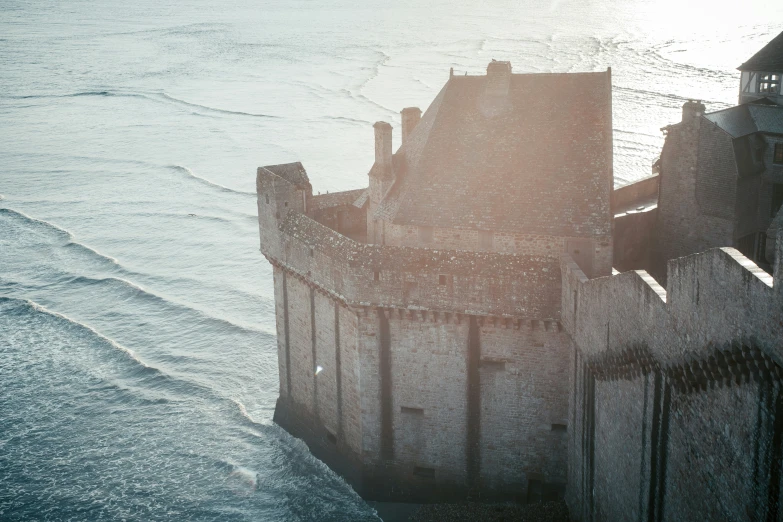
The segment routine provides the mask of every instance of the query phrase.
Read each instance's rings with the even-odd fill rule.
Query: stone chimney
[[[406,144],[409,137],[421,119],[421,110],[417,107],[409,107],[404,109],[401,111],[402,133],[402,146]]]
[[[508,61],[497,61],[493,59],[489,64],[487,68],[487,76],[485,90],[485,94],[489,96],[506,96],[508,94],[512,71],[511,63]]]
[[[379,167],[391,167],[392,161],[392,128],[390,124],[386,122],[378,121],[373,126],[375,130],[375,165]]]
[[[693,124],[705,113],[706,107],[702,104],[700,100],[689,100],[682,106],[682,123]]]

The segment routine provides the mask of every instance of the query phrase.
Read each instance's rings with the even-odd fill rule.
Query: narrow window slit
[[[435,470],[436,469],[416,466],[415,465],[413,474],[416,476],[426,478],[435,478]]]

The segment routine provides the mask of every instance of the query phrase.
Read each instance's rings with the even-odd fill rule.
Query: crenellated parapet
[[[779,465],[783,430],[783,278],[779,261],[774,276],[765,272],[733,248],[720,248],[669,261],[666,290],[643,270],[590,280],[567,258],[562,259],[562,322],[573,341],[570,416],[573,428],[569,440],[569,489],[567,498],[574,520],[648,519],[653,520],[690,520],[694,519],[751,520],[776,519],[780,510],[783,473]]]
[[[632,271],[609,277],[588,280],[577,266],[565,256],[562,262],[563,281],[562,294],[562,321],[576,343],[592,355],[643,342],[658,360],[662,361],[700,352],[709,344],[727,343],[740,338],[753,336],[761,343],[770,347],[778,346],[783,336],[781,301],[782,278],[768,274],[733,248],[721,248],[668,261],[668,282],[665,290],[644,271]]]
[[[520,319],[557,321],[559,317],[559,262],[555,257],[373,245],[358,242],[320,223],[305,213],[307,200],[296,193],[303,190],[264,169],[259,169],[259,220],[262,231],[262,252],[274,264],[306,279],[347,304],[401,310],[429,310],[435,313],[449,313],[499,317],[513,319],[519,324]]]

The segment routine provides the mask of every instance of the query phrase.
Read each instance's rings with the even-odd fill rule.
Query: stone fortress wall
[[[421,501],[500,498],[533,501],[564,495],[574,520],[783,520],[783,227],[783,210],[769,225],[778,166],[758,177],[780,135],[778,115],[771,108],[755,107],[758,136],[725,130],[746,121],[751,107],[716,116],[695,100],[684,104],[682,122],[664,128],[667,137],[653,176],[611,192],[611,140],[562,170],[552,171],[546,181],[571,173],[541,191],[534,204],[497,209],[498,185],[482,186],[467,165],[509,136],[497,119],[474,115],[487,96],[508,95],[514,82],[526,82],[518,106],[536,107],[550,91],[578,78],[564,75],[529,101],[523,98],[553,78],[512,76],[510,62],[491,62],[485,80],[451,78],[423,117],[416,108],[403,109],[403,146],[393,155],[390,124],[375,123],[376,155],[368,189],[315,196],[300,163],[259,168],[257,182],[261,250],[274,267],[280,386],[274,421],[306,442],[313,453],[346,478],[365,499]],[[582,130],[601,120],[611,129],[609,74],[579,77],[591,83]],[[517,225],[485,230],[484,216],[494,210],[510,211]],[[525,151],[531,142],[525,139],[482,160],[506,166],[511,152]],[[442,220],[441,209],[481,211],[466,221]],[[437,172],[451,184],[456,179],[462,194],[450,199],[435,177]],[[506,122],[514,132],[538,121],[527,117]],[[768,274],[734,248],[707,248],[735,244],[775,275]],[[448,163],[455,148],[470,152],[458,166]],[[418,168],[422,149],[430,155],[429,170]],[[764,139],[767,158],[749,155]],[[493,170],[497,180],[518,168]],[[596,129],[588,141],[612,135]],[[480,137],[496,136],[470,149]],[[593,188],[589,197],[574,188]]]
[[[258,201],[262,251],[274,266],[281,393],[274,420],[307,442],[313,452],[345,476],[367,498],[429,499],[481,492],[522,499],[564,489],[566,469],[567,375],[569,341],[559,322],[560,267],[558,257],[369,245],[360,243],[313,219],[324,216],[334,225],[336,211],[352,213],[349,202],[357,193],[328,194],[332,207],[323,196],[311,196],[309,186],[299,186],[261,167],[258,172]]]
[[[563,258],[562,323],[574,341],[570,357],[569,463],[567,499],[574,520],[781,520],[781,461],[783,450],[783,272],[779,261],[773,278],[733,248],[721,248],[669,261],[666,291],[644,271],[633,271],[610,277],[589,280],[569,258]]]

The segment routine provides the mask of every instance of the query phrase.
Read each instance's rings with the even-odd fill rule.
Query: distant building
[[[667,135],[661,158],[657,229],[660,259],[667,260],[721,246],[732,246],[769,271],[773,260],[772,248],[767,252],[768,230],[783,203],[783,106],[752,101],[742,105],[706,114],[704,105],[698,102],[689,102],[684,105],[682,122],[664,129]]]
[[[783,92],[781,88],[781,78],[783,78],[783,33],[781,33],[752,57],[738,68],[741,72],[739,104],[765,99],[779,105],[783,105]]]
[[[783,202],[783,107],[780,92],[780,73],[783,69],[783,32],[742,66],[741,105],[709,113],[701,102],[692,100],[684,104],[682,122],[662,128],[667,137],[660,158],[655,164],[656,175],[640,184],[621,188],[614,196],[622,204],[616,205],[614,267],[623,270],[645,267],[661,280],[665,280],[665,261],[717,247],[733,246],[769,273],[774,262],[775,235],[783,217],[777,218]]]

